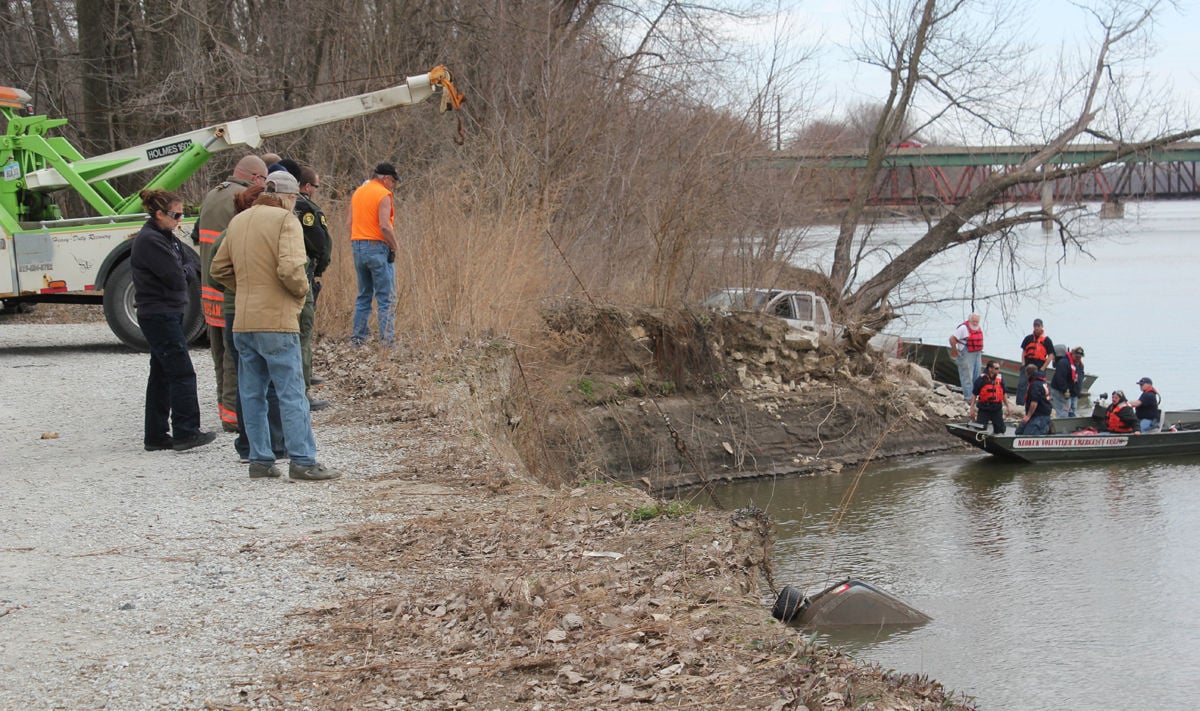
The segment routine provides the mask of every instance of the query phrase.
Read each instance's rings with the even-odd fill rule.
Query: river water
[[[727,505],[758,504],[776,519],[776,581],[814,592],[843,577],[856,577],[889,591],[934,618],[924,626],[890,632],[878,629],[826,633],[825,640],[860,659],[902,672],[927,674],[954,690],[973,696],[981,709],[1193,709],[1200,698],[1200,465],[1200,458],[1094,466],[1025,467],[999,463],[985,456],[955,454],[884,464],[837,476],[743,483],[722,492]],[[856,484],[848,509],[834,532],[829,531],[843,497]]]
[[[1168,408],[1200,408],[1200,379],[1188,375],[1197,352],[1192,305],[1200,303],[1200,201],[1167,201],[1128,203],[1124,220],[1100,220],[1098,206],[1092,204],[1082,227],[1092,236],[1085,245],[1089,254],[1069,253],[1065,258],[1056,234],[1045,235],[1037,224],[1025,227],[1019,265],[992,259],[973,266],[971,249],[954,249],[918,270],[911,282],[897,294],[898,299],[944,300],[940,303],[903,309],[904,317],[886,330],[930,343],[946,344],[952,330],[972,312],[970,275],[974,273],[975,295],[994,293],[1007,287],[995,274],[1014,268],[1020,288],[1007,298],[974,302],[974,309],[982,315],[986,354],[1019,359],[1021,339],[1031,332],[1033,318],[1043,318],[1047,335],[1056,343],[1085,347],[1085,370],[1100,376],[1092,392],[1123,389],[1127,395],[1137,390],[1136,381],[1144,376],[1152,377]],[[875,230],[880,240],[906,244],[919,235],[919,227],[905,221],[882,224]],[[813,231],[815,244],[828,243],[833,227]],[[813,252],[823,255],[827,249],[818,246]]]
[[[1192,709],[1200,701],[1200,457],[1103,464],[1040,466],[1010,464],[965,452],[879,464],[836,476],[740,483],[723,491],[723,502],[735,506],[755,503],[776,520],[776,581],[813,592],[845,576],[857,577],[885,589],[934,617],[932,622],[913,629],[822,633],[826,640],[860,659],[902,672],[926,674],[974,698],[982,709]],[[1129,204],[1125,220],[1095,221],[1106,235],[1090,244],[1091,257],[1075,257],[1056,265],[1057,248],[1049,240],[1031,257],[1027,277],[1042,286],[1014,304],[975,304],[984,317],[987,352],[1014,357],[1035,316],[1044,319],[1051,338],[1087,349],[1086,369],[1101,376],[1092,392],[1121,388],[1131,395],[1140,376],[1153,377],[1168,409],[1200,407],[1200,380],[1188,376],[1200,338],[1190,306],[1200,301],[1200,202]],[[944,303],[910,315],[898,331],[941,343],[971,307]],[[926,270],[925,282],[963,285],[964,261],[952,256]],[[834,526],[840,504],[849,495],[845,516]],[[912,226],[889,225],[902,240]]]

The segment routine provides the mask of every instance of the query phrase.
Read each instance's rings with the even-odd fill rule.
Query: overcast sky
[[[881,70],[857,62],[847,49],[860,29],[861,0],[780,0],[780,13],[757,24],[735,27],[732,34],[758,46],[769,47],[777,34],[783,37],[793,53],[812,50],[818,71],[807,71],[802,74],[817,77],[810,87],[810,118],[841,118],[847,107],[864,102],[874,102],[886,95],[887,77]],[[1153,26],[1153,46],[1146,48],[1154,54],[1145,58],[1145,71],[1150,81],[1169,86],[1176,101],[1176,115],[1189,114],[1191,127],[1200,123],[1200,1],[1182,0],[1177,8],[1163,2]],[[1034,61],[1053,67],[1062,48],[1084,49],[1093,45],[1097,30],[1095,19],[1077,5],[1067,0],[1037,0],[1014,16],[1025,40],[1036,47]]]

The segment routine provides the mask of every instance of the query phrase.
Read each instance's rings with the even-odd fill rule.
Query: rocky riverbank
[[[6,461],[27,461],[8,500],[10,528],[0,561],[18,583],[1,595],[0,666],[9,680],[0,705],[37,709],[104,702],[119,708],[301,709],[604,708],[651,702],[674,708],[830,709],[837,708],[941,709],[971,706],[929,679],[862,665],[771,619],[771,523],[757,511],[728,512],[655,498],[646,492],[690,484],[688,469],[712,478],[718,469],[763,475],[908,452],[921,436],[883,437],[896,418],[871,416],[872,403],[886,402],[913,416],[946,398],[934,394],[922,406],[903,381],[882,392],[832,354],[815,351],[799,359],[835,367],[835,380],[764,378],[758,351],[718,342],[725,363],[748,362],[744,378],[724,394],[699,396],[684,377],[672,393],[646,368],[620,397],[590,400],[575,377],[564,382],[567,406],[537,399],[540,363],[502,343],[467,344],[450,354],[356,351],[323,343],[317,357],[334,407],[314,418],[323,459],[353,472],[338,482],[308,485],[248,480],[223,439],[191,456],[138,451],[136,412],[145,359],[113,345],[52,346],[0,343],[7,389]],[[711,403],[734,401],[782,431],[773,439],[800,438],[773,470],[729,467],[729,450],[768,440],[746,419],[743,440],[688,422]],[[668,466],[641,467],[631,455],[621,469],[594,455],[613,440],[584,432],[614,412],[645,418],[646,431],[627,430],[649,452],[675,452]],[[44,408],[73,394],[85,404],[77,424],[70,408]],[[31,630],[60,639],[57,645],[29,643]],[[575,463],[550,474],[538,467],[552,460]],[[851,438],[824,428],[853,422]],[[51,497],[38,494],[50,480],[62,484]],[[812,421],[792,420],[823,409],[829,412]],[[201,406],[213,408],[211,388],[204,389]],[[648,336],[624,330],[633,344]]]

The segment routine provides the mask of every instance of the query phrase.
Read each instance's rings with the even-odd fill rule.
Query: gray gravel
[[[221,434],[214,444],[187,452],[145,452],[142,448],[142,413],[149,356],[125,350],[103,324],[25,325],[0,322],[0,649],[0,709],[171,709],[244,704],[254,708],[273,677],[296,662],[276,641],[302,638],[307,617],[288,614],[325,605],[339,598],[354,572],[323,564],[303,542],[332,533],[364,516],[353,503],[365,475],[382,463],[354,444],[355,433],[337,427],[337,406],[315,416],[320,460],[352,471],[344,480],[320,483],[249,479],[232,448],[233,435]],[[194,350],[204,429],[219,429],[209,353]]]

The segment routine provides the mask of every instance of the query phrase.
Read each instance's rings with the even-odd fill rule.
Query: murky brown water
[[[890,633],[880,630],[826,634],[827,640],[859,657],[902,672],[926,673],[956,690],[975,696],[983,709],[1191,709],[1200,695],[1200,457],[1094,466],[1068,465],[1041,467],[1007,464],[971,452],[869,467],[860,478],[854,472],[818,478],[755,482],[734,485],[722,492],[726,505],[758,504],[777,520],[776,581],[814,591],[844,576],[858,577],[891,592],[935,618],[923,627]],[[831,524],[848,489],[856,486],[843,519],[831,534]]]
[[[982,709],[1192,709],[1200,704],[1200,457],[1093,465],[1032,466],[1003,463],[976,452],[966,452],[873,466],[857,482],[854,472],[815,479],[754,482],[731,486],[722,496],[726,505],[758,504],[777,521],[777,581],[814,592],[844,576],[858,577],[893,593],[935,618],[922,628],[891,632],[874,629],[825,637],[858,657],[901,672],[924,673],[976,698]],[[1101,376],[1095,390],[1135,392],[1138,377],[1153,376],[1167,409],[1200,408],[1200,381],[1193,373],[1200,342],[1191,305],[1200,300],[1199,202],[1131,204],[1126,220],[1095,222],[1107,236],[1091,245],[1094,258],[1076,257],[1059,262],[1055,240],[1036,233],[1029,235],[1030,296],[1016,303],[976,305],[984,315],[986,351],[1017,358],[1020,340],[1036,317],[1044,318],[1052,339],[1087,348],[1087,369]],[[941,343],[970,307],[946,304],[914,315],[895,329]],[[922,270],[926,285],[946,284],[961,297],[966,258],[950,257]],[[843,498],[856,485],[840,525],[829,532]],[[888,227],[901,243],[912,225]]]

